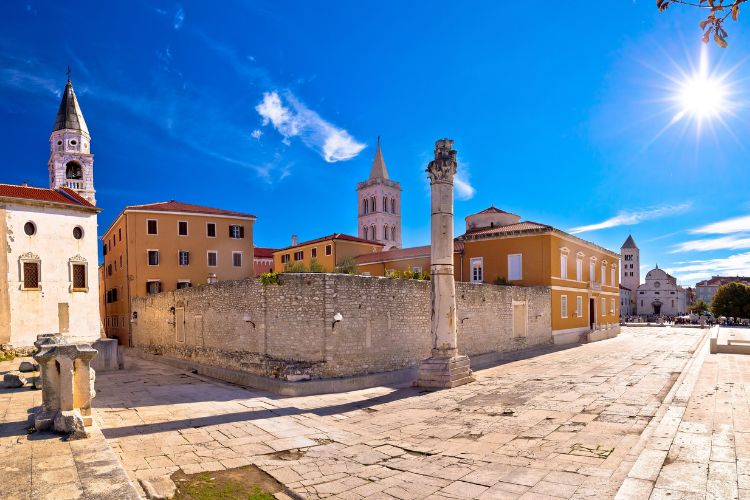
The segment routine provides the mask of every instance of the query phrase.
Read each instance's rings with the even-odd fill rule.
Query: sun
[[[700,66],[694,74],[684,76],[682,80],[677,82],[677,90],[675,98],[680,109],[675,116],[674,122],[689,117],[699,122],[708,119],[720,117],[728,111],[728,101],[729,89],[721,76],[711,74],[708,69],[708,61],[705,46],[701,54]]]

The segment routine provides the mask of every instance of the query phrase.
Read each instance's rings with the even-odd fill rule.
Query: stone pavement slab
[[[255,464],[302,497],[379,498],[613,498],[638,458],[636,446],[678,379],[704,332],[697,329],[663,328],[624,329],[620,337],[519,359],[476,373],[478,382],[449,390],[433,392],[410,388],[381,387],[339,394],[289,398],[208,380],[161,364],[134,359],[125,371],[98,374],[95,418],[132,480],[158,478],[180,470],[189,473]],[[660,417],[660,435],[679,428],[682,415],[666,413]],[[712,445],[718,464],[729,458],[725,433]],[[713,473],[714,486],[731,472],[718,466]],[[633,478],[627,484],[634,491],[641,491],[644,479]],[[648,471],[647,458],[638,467]]]

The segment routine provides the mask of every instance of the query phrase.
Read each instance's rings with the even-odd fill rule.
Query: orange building
[[[478,213],[466,217],[466,233],[456,238],[454,249],[455,277],[457,281],[525,286],[546,286],[551,288],[552,332],[556,343],[575,342],[584,333],[605,328],[616,328],[619,323],[619,254],[550,226],[528,221],[521,221],[519,216],[491,207]],[[430,246],[424,246],[364,255],[357,257],[360,271],[376,276],[385,276],[388,270],[421,270],[429,273],[430,257]]]
[[[296,243],[296,237],[292,237],[292,246],[273,251],[274,269],[280,272],[296,265],[303,265],[306,270],[310,270],[310,265],[313,259],[327,272],[332,272],[347,258],[353,259],[360,255],[369,254],[382,251],[384,244],[340,233],[334,234],[300,243]]]
[[[254,272],[256,276],[264,273],[273,272],[274,268],[273,253],[277,249],[264,247],[254,247]]]
[[[253,225],[257,217],[252,215],[173,201],[126,207],[102,237],[104,256],[102,290],[104,305],[103,321],[107,337],[118,338],[121,345],[130,345],[130,298],[219,281],[254,277]]]

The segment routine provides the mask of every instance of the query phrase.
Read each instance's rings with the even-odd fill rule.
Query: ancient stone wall
[[[414,366],[431,354],[429,282],[411,280],[331,274],[286,274],[281,276],[281,285],[263,285],[253,279],[224,282],[133,299],[132,307],[137,317],[133,322],[133,345],[146,352],[247,371],[253,374],[289,380],[341,377],[395,370]],[[457,283],[458,351],[469,355],[516,350],[551,343],[550,292],[546,287],[516,287]],[[341,313],[343,320],[334,324],[334,315]]]

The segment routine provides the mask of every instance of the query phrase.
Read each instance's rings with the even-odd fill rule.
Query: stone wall
[[[280,285],[263,285],[253,279],[225,282],[133,299],[132,307],[137,317],[133,323],[133,346],[144,352],[209,364],[289,381],[361,375],[413,367],[431,354],[429,282],[334,274],[283,274]],[[546,287],[517,287],[458,283],[456,292],[459,323],[458,340],[460,353],[469,355],[511,351],[551,343],[550,292]],[[513,302],[518,313],[526,303],[527,322],[526,337],[513,338]],[[344,319],[334,325],[335,313],[340,313]]]

